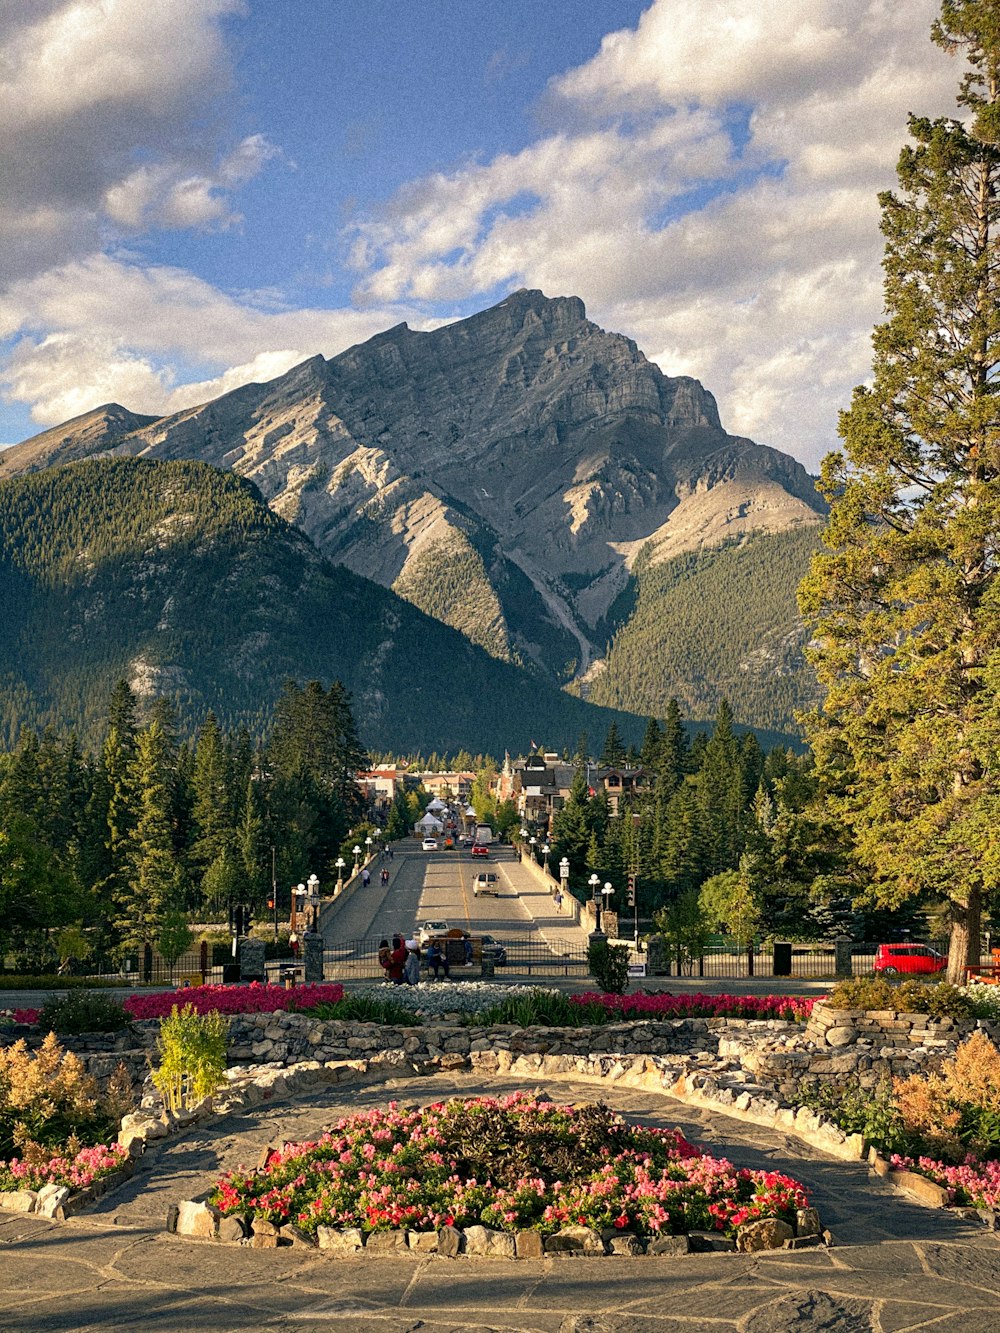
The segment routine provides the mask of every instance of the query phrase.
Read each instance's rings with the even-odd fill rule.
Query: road
[[[491,847],[488,858],[473,857],[466,849],[423,851],[416,842],[395,844],[395,858],[387,864],[390,882],[384,888],[380,882],[381,863],[373,865],[372,882],[368,889],[358,888],[349,899],[324,904],[320,925],[329,951],[334,950],[347,976],[372,953],[370,942],[362,949],[360,942],[391,938],[395,932],[411,936],[424,920],[440,920],[474,935],[490,933],[509,946],[525,945],[532,956],[564,953],[568,945],[577,950],[585,943],[582,933],[560,925],[550,898],[518,863],[511,847]],[[500,893],[498,897],[474,897],[474,877],[483,870],[498,874]]]

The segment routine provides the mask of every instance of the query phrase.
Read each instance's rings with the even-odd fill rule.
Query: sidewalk
[[[515,890],[522,905],[532,920],[542,939],[555,951],[567,948],[577,949],[588,944],[588,932],[575,923],[566,909],[560,914],[551,895],[523,864],[518,862],[514,853],[505,849],[503,859],[497,854],[494,860],[499,872],[509,886]]]

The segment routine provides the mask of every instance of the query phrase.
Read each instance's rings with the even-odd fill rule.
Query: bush
[[[102,1099],[95,1080],[86,1073],[79,1058],[63,1049],[51,1031],[36,1053],[30,1052],[23,1038],[7,1049],[0,1049],[0,1158],[6,1159],[16,1149],[27,1156],[66,1144],[97,1144],[114,1135],[124,1098],[119,1079]]]
[[[588,965],[602,991],[614,994],[623,994],[628,983],[629,948],[625,945],[610,945],[606,939],[598,938],[590,941],[588,948]]]
[[[361,1022],[400,1026],[413,1026],[421,1022],[415,1010],[401,1003],[392,995],[373,994],[368,991],[347,995],[337,1003],[323,1003],[306,1010],[312,1017],[323,1020]]]
[[[833,1008],[865,1010],[890,1010],[895,1012],[922,1013],[938,1018],[948,1017],[959,1020],[970,1020],[976,1016],[974,1001],[961,989],[947,982],[923,983],[911,978],[896,985],[883,977],[857,977],[838,983],[825,1001]]]
[[[171,1111],[190,1108],[216,1091],[225,1082],[226,1058],[228,1039],[228,1020],[216,1010],[199,1015],[192,1005],[186,1005],[179,1011],[175,1004],[170,1015],[162,1020],[157,1045],[160,1061],[152,1076],[153,1082],[163,1096],[166,1108]]]
[[[37,1021],[41,1029],[67,1036],[93,1032],[117,1032],[129,1026],[129,1016],[121,1004],[113,998],[93,991],[79,991],[62,996],[55,996],[46,1001],[39,1013]]]
[[[821,1083],[816,1089],[801,1093],[801,1103],[831,1120],[848,1134],[861,1133],[868,1143],[884,1153],[908,1153],[917,1146],[918,1138],[905,1120],[894,1100],[892,1082],[884,1078],[875,1088],[862,1088],[857,1080],[846,1084]]]
[[[464,1015],[462,1021],[468,1025],[485,1026],[505,1024],[523,1027],[535,1026],[572,1027],[605,1025],[611,1017],[603,1004],[592,1002],[579,1003],[561,993],[544,990],[513,991],[497,1003],[470,1015]]]
[[[925,1078],[914,1075],[895,1083],[896,1101],[903,1122],[922,1145],[945,1161],[960,1162],[968,1152],[987,1159],[1000,1156],[1000,1053],[983,1032],[975,1032],[958,1047],[954,1057],[944,1062],[940,1073]]]

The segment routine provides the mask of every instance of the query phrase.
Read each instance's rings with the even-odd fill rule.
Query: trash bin
[[[493,954],[483,954],[481,961],[481,975],[483,979],[493,979],[495,975],[495,960]]]
[[[239,984],[241,980],[241,968],[239,962],[231,962],[223,965],[222,970],[223,974],[222,979],[223,984]]]
[[[792,946],[790,942],[775,942],[773,946],[773,974],[777,977],[789,977],[792,973]]]

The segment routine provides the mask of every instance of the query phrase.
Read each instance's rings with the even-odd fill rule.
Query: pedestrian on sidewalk
[[[367,866],[362,872],[362,884],[366,889],[370,884],[370,874]]]

